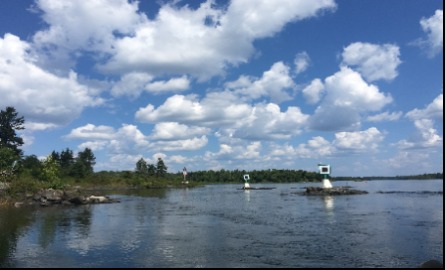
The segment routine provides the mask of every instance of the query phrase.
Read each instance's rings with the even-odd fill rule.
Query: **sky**
[[[17,133],[24,139],[23,154],[45,158],[53,151],[60,152],[68,148],[76,153],[90,147],[96,158],[95,171],[111,171],[134,170],[136,162],[142,158],[152,165],[161,157],[170,172],[212,170],[257,170],[280,169],[317,171],[319,163],[331,165],[331,176],[392,176],[443,172],[443,0],[244,0],[170,1],[88,0],[0,0],[0,110],[12,105],[25,120],[25,129]]]

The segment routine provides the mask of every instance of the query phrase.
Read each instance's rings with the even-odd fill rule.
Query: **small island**
[[[367,191],[357,190],[353,189],[348,186],[343,186],[339,187],[326,188],[320,187],[306,187],[304,194],[305,195],[325,195],[329,196],[334,195],[351,195],[368,194],[368,192]]]
[[[330,177],[331,167],[329,164],[318,164],[319,169],[319,173],[323,178],[321,187],[306,187],[306,191],[302,194],[307,195],[320,195],[324,196],[339,195],[349,195],[366,194],[369,192],[358,190],[353,189],[349,186],[333,187],[331,183]]]

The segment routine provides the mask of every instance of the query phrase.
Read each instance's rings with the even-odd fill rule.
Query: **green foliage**
[[[76,160],[76,161],[71,168],[69,175],[74,177],[81,178],[85,178],[87,175],[87,170],[86,165],[78,160]]]
[[[57,160],[54,159],[52,155],[49,155],[42,163],[42,169],[40,179],[44,181],[52,182],[59,181],[59,173],[60,167],[57,161]]]
[[[18,117],[18,113],[16,112],[15,108],[11,107],[7,107],[4,112],[2,109],[0,112],[0,146],[12,149],[17,156],[22,156],[23,152],[18,148],[24,144],[23,139],[16,134],[16,130],[23,130],[25,121],[23,117]]]
[[[30,176],[35,178],[39,178],[40,175],[43,167],[41,161],[34,155],[30,155],[21,160],[20,165],[20,175],[23,176]]]
[[[60,179],[55,179],[57,180],[54,180],[48,183],[45,188],[59,189],[63,189],[65,188],[65,184],[63,183],[62,182]]]
[[[163,160],[161,159],[163,158],[158,158],[158,161],[156,167],[156,174],[158,177],[162,177],[166,175],[167,171],[167,168]]]
[[[146,161],[142,158],[136,163],[136,170],[135,168],[136,173],[138,173],[145,176],[148,175],[148,165]]]
[[[83,175],[84,177],[93,173],[94,171],[93,166],[94,168],[95,162],[96,164],[95,159],[96,159],[91,149],[87,148],[85,148],[85,150],[81,152],[79,152],[77,158],[75,162],[77,173]]]
[[[83,179],[93,173],[93,167],[95,164],[95,157],[91,149],[87,148],[83,151],[79,152],[76,158],[74,158],[73,151],[67,148],[60,153],[53,151],[50,156],[56,161],[60,168],[60,176],[65,177],[74,177]]]
[[[60,154],[57,152],[53,150],[50,155],[51,155],[52,159],[60,165]]]
[[[68,148],[66,148],[66,149],[62,151],[60,155],[60,159],[59,163],[61,167],[61,171],[62,175],[70,175],[71,170],[75,160],[74,156],[73,151]]]
[[[36,192],[42,188],[42,185],[40,181],[36,181],[36,179],[32,178],[25,177],[21,177],[16,181],[11,182],[10,187],[7,191],[12,197],[16,196],[20,194],[25,194],[29,193],[31,194]]]
[[[153,164],[149,164],[148,167],[148,176],[155,176],[156,172],[156,168]]]
[[[2,146],[0,146],[0,181],[4,181],[8,180],[12,178],[18,166],[16,165],[19,160],[19,156],[17,154],[13,149]]]

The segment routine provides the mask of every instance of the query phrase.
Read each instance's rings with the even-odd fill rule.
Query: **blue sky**
[[[95,170],[133,170],[140,157],[153,164],[161,157],[171,173],[179,171],[185,166],[189,171],[206,170],[235,170],[290,169],[316,171],[319,162],[331,164],[333,176],[389,176],[443,172],[443,1],[439,0],[274,0],[192,1],[62,0],[0,0],[0,109],[13,106],[26,122],[26,129],[20,134],[25,140],[24,153],[44,158],[52,152],[69,148],[75,152],[90,148],[96,156]]]

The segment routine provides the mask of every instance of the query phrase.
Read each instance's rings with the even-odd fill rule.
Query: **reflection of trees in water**
[[[25,233],[32,223],[37,222],[39,228],[38,243],[42,248],[46,248],[53,243],[56,238],[58,232],[64,234],[76,229],[75,233],[83,237],[88,237],[91,225],[92,213],[89,205],[85,206],[72,208],[62,208],[56,207],[36,210],[31,208],[18,208],[8,207],[0,208],[0,268],[9,268],[14,267],[9,260],[13,257],[19,237]]]
[[[0,208],[0,268],[8,268],[15,267],[13,261],[17,247],[18,240],[23,236],[27,237],[29,228],[35,228],[37,233],[30,241],[35,240],[42,249],[46,249],[57,241],[62,237],[69,235],[76,235],[77,237],[86,239],[92,235],[93,211],[94,205],[84,205],[82,206],[72,207],[56,206],[36,209],[24,207],[20,208],[8,207],[4,207]],[[139,217],[144,217],[137,221],[143,225],[147,219],[154,217],[146,214],[155,212],[159,214],[163,212],[157,210],[157,202],[152,205],[147,205],[145,201],[141,201],[133,210],[137,212]],[[157,189],[147,190],[143,189],[136,192],[131,192],[133,196],[142,197],[165,198],[168,190],[164,189]],[[119,209],[125,205],[119,205]],[[154,202],[158,201],[155,198]]]
[[[75,233],[83,237],[88,237],[90,231],[92,215],[92,212],[89,205],[81,207],[61,209],[56,207],[54,208],[45,209],[41,212],[39,217],[42,221],[41,222],[40,232],[38,242],[41,247],[46,248],[49,244],[53,243],[58,231],[62,233],[67,233],[74,229],[78,230]]]
[[[9,268],[14,267],[9,260],[14,252],[16,248],[17,241],[21,234],[23,234],[31,223],[34,221],[34,211],[31,209],[20,209],[9,207],[0,208],[0,268]]]

